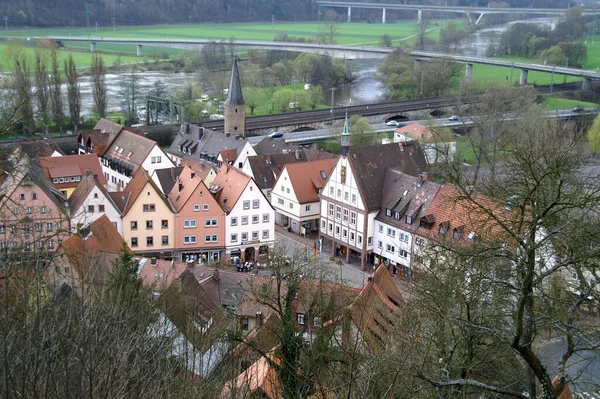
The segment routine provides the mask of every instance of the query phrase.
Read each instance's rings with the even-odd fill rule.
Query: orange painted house
[[[205,184],[197,174],[185,165],[173,187],[169,193],[168,197],[175,211],[175,258],[184,261],[192,260],[203,263],[220,261],[224,258],[225,248],[225,212],[214,198]]]

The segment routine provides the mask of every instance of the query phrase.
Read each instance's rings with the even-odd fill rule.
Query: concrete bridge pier
[[[351,7],[348,7],[347,16],[347,22],[350,23],[351,21]]]
[[[472,81],[472,76],[473,64],[468,64],[470,63],[466,64],[465,83],[465,84],[469,85]]]
[[[522,69],[521,72],[519,84],[521,85],[525,85],[527,84],[528,74],[528,70],[526,69]]]
[[[387,9],[383,8],[382,13],[382,24],[385,24],[386,22],[386,10]]]
[[[481,13],[477,19],[475,23],[475,25],[478,25],[480,21],[481,21],[485,14],[486,13]]]
[[[95,53],[96,51],[96,42],[90,42],[90,51],[91,53]]]
[[[137,54],[138,58],[139,56],[143,56],[143,46],[140,44],[138,44],[137,47]]]
[[[592,79],[590,78],[584,78],[582,86],[582,90],[585,91],[587,91],[591,89],[592,81]]]
[[[423,10],[419,9],[417,15],[417,22],[420,23],[421,23],[422,17],[422,11]]]

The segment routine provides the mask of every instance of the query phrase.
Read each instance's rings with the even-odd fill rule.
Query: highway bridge
[[[584,79],[582,87],[584,90],[590,87],[592,80],[600,79],[600,73],[595,71],[558,66],[507,61],[494,58],[465,56],[450,54],[418,51],[413,51],[409,53],[416,61],[436,59],[447,59],[466,64],[466,71],[465,82],[470,84],[472,77],[472,70],[474,65],[489,65],[505,67],[513,67],[521,70],[520,84],[526,84],[529,70],[551,73],[557,73],[570,76],[580,77]],[[354,46],[328,45],[309,43],[254,41],[235,40],[227,44],[235,48],[248,49],[279,50],[299,52],[311,52],[321,54],[327,54],[333,57],[353,59],[360,58],[383,58],[392,52],[393,48],[360,47]],[[89,42],[91,52],[95,52],[97,43],[130,43],[137,46],[137,52],[139,56],[143,55],[143,45],[153,45],[169,47],[185,48],[199,50],[202,46],[215,41],[207,39],[175,39],[163,38],[149,39],[135,38],[49,36],[45,37],[33,37],[28,39],[49,39],[61,42],[73,41],[84,42]]]
[[[471,15],[479,15],[476,24],[478,24],[485,14],[519,14],[542,15],[564,15],[568,9],[554,8],[519,8],[497,7],[479,7],[427,5],[419,4],[375,3],[344,1],[317,0],[316,4],[320,7],[335,8],[347,8],[347,22],[351,22],[351,18],[352,8],[377,9],[382,10],[382,23],[386,23],[386,10],[410,10],[417,11],[419,21],[423,11],[440,13],[444,14],[451,13],[457,13],[466,14],[471,21]],[[581,8],[582,15],[600,15],[600,9],[586,8]]]

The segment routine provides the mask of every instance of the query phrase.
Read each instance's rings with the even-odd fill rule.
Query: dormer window
[[[398,211],[394,212],[394,217],[396,220],[400,220],[400,212],[396,212]]]
[[[122,154],[124,150],[124,148],[120,148],[118,152],[120,153],[118,154]]]
[[[433,227],[435,221],[435,217],[434,216],[430,214],[425,216],[420,219],[420,226],[429,230],[430,229]]]
[[[324,171],[320,171],[320,176],[321,174],[322,179],[326,179],[327,177],[326,172]]]
[[[473,231],[472,231],[468,234],[467,238],[470,240],[474,240],[476,235],[477,234]]]
[[[455,240],[459,240],[462,236],[464,231],[462,227],[458,227],[453,230],[453,239]]]
[[[411,225],[413,221],[412,216],[408,215],[406,217],[406,223],[410,225]]]
[[[387,217],[391,217],[392,215],[392,210],[390,208],[386,208],[386,215]]]
[[[450,223],[447,221],[442,223],[439,226],[439,233],[442,234],[446,234],[448,231]]]

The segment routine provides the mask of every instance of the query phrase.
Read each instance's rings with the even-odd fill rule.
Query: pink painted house
[[[30,160],[28,156],[23,156],[17,165],[6,177],[0,188],[0,251],[11,253],[36,254],[47,252],[54,252],[62,242],[69,236],[70,228],[69,215],[67,201],[63,194],[53,186],[52,182],[47,178],[37,162]]]
[[[216,200],[200,177],[186,165],[181,171],[168,195],[169,200],[173,206],[175,212],[175,259],[183,261],[194,261],[198,263],[217,262],[224,258],[225,246],[225,212]]]

